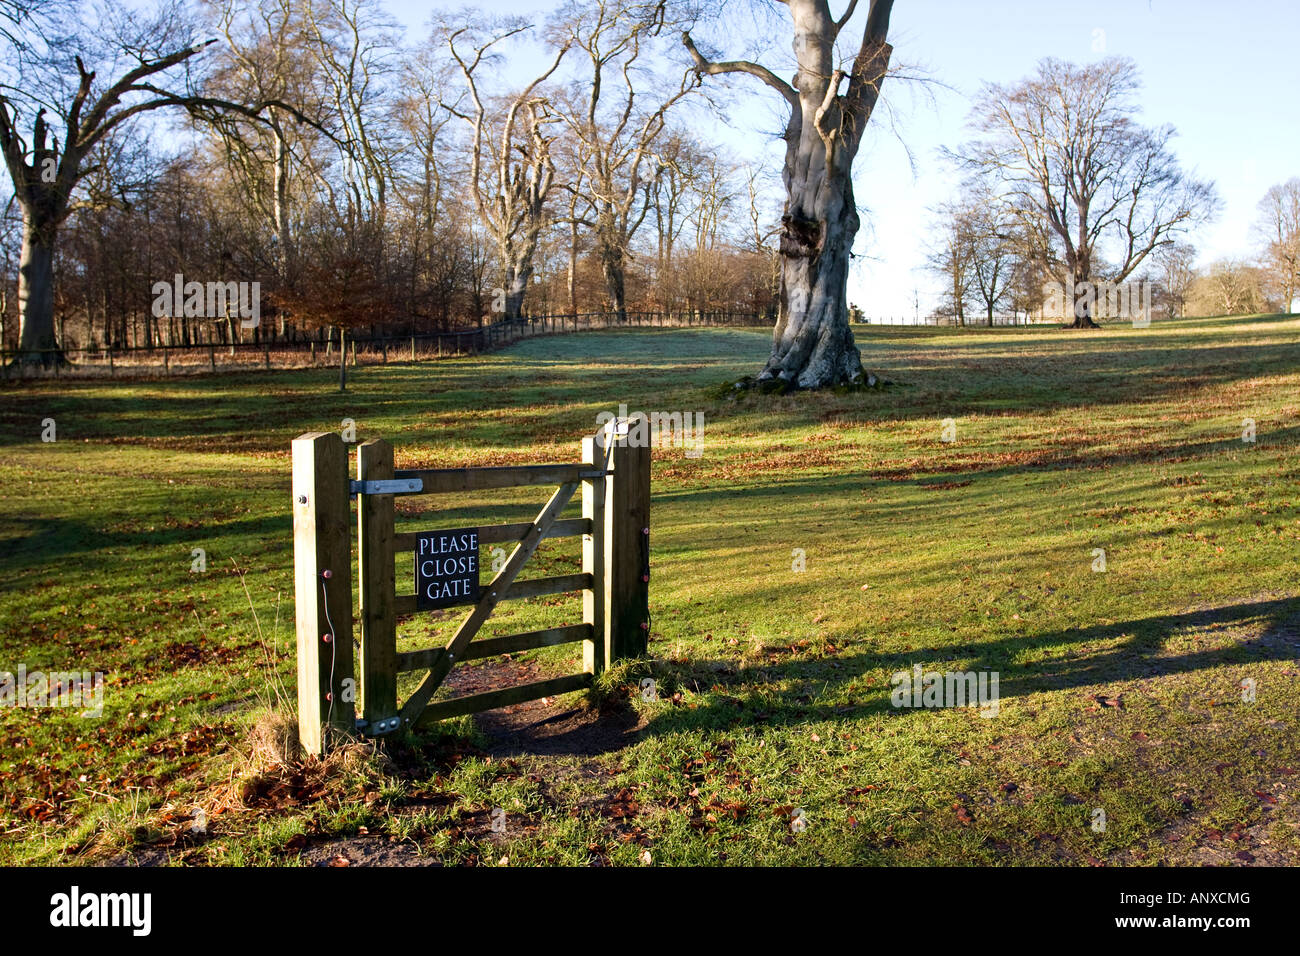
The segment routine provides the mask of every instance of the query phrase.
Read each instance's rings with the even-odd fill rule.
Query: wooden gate
[[[299,719],[300,739],[307,753],[322,754],[332,736],[362,734],[374,737],[422,722],[486,710],[585,688],[612,661],[646,653],[648,634],[650,448],[628,444],[626,428],[610,427],[584,440],[579,463],[487,468],[395,470],[391,444],[371,439],[356,447],[357,478],[349,480],[346,447],[337,433],[308,433],[292,442]],[[417,612],[417,594],[398,592],[396,556],[416,551],[422,532],[396,532],[394,498],[398,495],[463,493],[524,486],[557,486],[532,522],[478,527],[475,547],[513,542],[515,546],[499,572],[466,605],[470,610],[443,646],[403,652],[397,650],[397,617]],[[430,702],[455,663],[578,641],[584,643],[582,672],[466,696]],[[474,639],[500,602],[577,591],[583,594],[583,622],[505,636]],[[543,539],[582,536],[582,571],[577,574],[519,580],[517,576]],[[356,498],[357,590],[359,597],[359,669],[354,669],[351,496]],[[417,690],[398,703],[398,674],[424,672]],[[582,517],[562,520],[558,516],[581,487]],[[356,715],[358,690],[363,713]]]

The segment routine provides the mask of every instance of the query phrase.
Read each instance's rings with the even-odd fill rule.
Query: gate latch
[[[375,480],[350,480],[349,485],[349,493],[353,495],[412,494],[421,492],[423,488],[423,481],[418,478],[403,478],[401,479]]]

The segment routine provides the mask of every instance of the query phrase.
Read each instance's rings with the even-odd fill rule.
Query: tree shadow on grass
[[[1225,665],[1300,658],[1300,597],[1286,597],[1014,637],[970,645],[922,647],[900,652],[859,654],[735,669],[725,683],[752,686],[770,675],[786,681],[818,684],[823,697],[859,677],[883,669],[892,674],[921,663],[926,670],[999,671],[1001,699],[1026,698],[1039,694],[1205,670]],[[763,698],[759,705],[771,721],[804,721],[863,717],[895,710],[890,701],[891,686],[887,681],[847,703],[821,704],[802,691]],[[1252,636],[1224,647],[1181,654],[1168,654],[1164,646],[1173,637],[1188,632],[1221,630],[1229,628],[1250,629]],[[646,733],[676,732],[713,719],[707,714],[676,708],[649,722]],[[1045,662],[1019,666],[1012,662],[1021,654],[1079,648]],[[691,663],[691,668],[717,684],[715,668],[729,661]],[[730,722],[743,725],[750,705],[742,700]],[[1235,685],[1224,686],[1225,699],[1240,691]],[[1111,644],[1103,650],[1087,651],[1090,645]],[[826,665],[839,664],[838,672]]]
[[[734,659],[708,659],[673,665],[677,684],[716,689],[714,700],[692,707],[665,702],[658,713],[641,720],[620,709],[602,714],[563,703],[521,705],[510,714],[497,711],[475,718],[495,749],[514,754],[593,756],[620,751],[648,736],[767,726],[787,726],[825,721],[848,721],[894,713],[888,677],[869,689],[856,690],[844,701],[843,686],[881,670],[893,674],[921,663],[925,670],[997,671],[1000,675],[999,700],[1028,699],[1040,694],[1206,670],[1221,666],[1300,658],[1300,597],[1285,597],[1008,638],[964,647],[931,646],[896,652],[872,652],[759,664],[740,664]],[[1167,654],[1165,644],[1180,633],[1246,628],[1252,635],[1228,646],[1180,654]],[[1067,650],[1047,662],[1025,666],[1011,663],[1019,654]],[[774,693],[762,688],[776,682],[794,685]],[[1223,687],[1224,700],[1240,692],[1234,683]],[[1094,652],[1086,649],[1101,642],[1110,646]]]
[[[10,573],[29,570],[34,565],[53,566],[68,558],[76,558],[78,572],[83,574],[116,569],[122,560],[119,552],[138,550],[170,553],[176,562],[190,565],[192,548],[203,547],[210,562],[225,550],[213,542],[252,537],[288,542],[285,551],[291,551],[292,518],[286,507],[283,515],[266,515],[223,521],[209,521],[199,528],[173,527],[134,531],[106,531],[96,522],[70,518],[14,516],[4,518],[0,530],[0,584],[5,583]]]
[[[645,334],[609,337],[595,332],[588,342],[565,337],[538,339],[527,350],[501,352],[479,360],[364,367],[348,393],[339,393],[330,368],[222,378],[218,383],[186,379],[132,383],[116,391],[100,381],[62,384],[58,393],[14,391],[6,395],[0,447],[32,442],[47,414],[69,422],[69,436],[118,443],[159,443],[201,452],[213,447],[285,452],[292,435],[353,417],[407,442],[436,443],[446,440],[446,421],[428,421],[439,416],[463,419],[463,444],[493,446],[499,424],[481,413],[508,412],[543,425],[572,428],[574,442],[591,426],[589,410],[611,408],[626,400],[632,407],[699,407],[702,392],[738,362],[737,337],[724,330],[699,330],[674,340]],[[896,330],[862,342],[869,365],[899,380],[925,378],[933,389],[949,388],[953,369],[965,376],[956,394],[887,398],[885,392],[838,412],[899,420],[929,417],[941,406],[947,416],[1008,411],[1036,412],[1188,399],[1194,390],[1294,371],[1294,343],[1234,341],[1242,333],[1228,324],[1259,325],[1261,334],[1276,334],[1275,322],[1257,318],[1226,321],[1190,348],[1182,326],[1102,339],[1065,336],[1052,351],[1017,353],[1017,342],[995,339],[963,342],[927,356],[914,354],[934,332]],[[709,413],[723,416],[770,411],[770,406],[752,401]],[[519,407],[521,390],[539,405],[562,404],[563,413]],[[202,409],[178,423],[177,408]],[[666,389],[649,386],[659,377],[676,384]],[[759,346],[752,360],[760,364],[766,348]]]

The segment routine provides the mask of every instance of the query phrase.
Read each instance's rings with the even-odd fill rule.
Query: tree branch
[[[728,61],[716,62],[707,60],[697,49],[689,32],[683,32],[683,43],[691,56],[697,76],[704,74],[715,75],[730,73],[743,73],[756,77],[782,95],[796,111],[800,109],[799,95],[791,85],[778,77],[768,69],[759,64],[748,61]]]

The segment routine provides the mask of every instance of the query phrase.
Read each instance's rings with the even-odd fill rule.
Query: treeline
[[[72,3],[33,3],[40,15],[17,22],[12,78],[33,93],[28,103],[11,96],[0,133],[21,144],[14,194],[4,216],[0,344],[28,349],[53,339],[60,348],[296,339],[338,328],[397,334],[456,330],[523,315],[629,310],[715,310],[776,315],[775,214],[760,203],[759,172],[721,157],[695,133],[688,107],[699,83],[665,57],[681,43],[663,3],[610,0],[565,3],[542,25],[468,12],[433,22],[427,35],[408,43],[379,0],[205,0],[194,7],[165,2],[144,14]],[[169,286],[180,283],[258,285],[260,322],[242,322],[235,308],[177,307]],[[35,335],[36,310],[18,303],[20,264],[41,259],[43,241],[54,263],[47,334]],[[131,73],[133,60],[153,71],[107,107],[98,139],[79,130],[91,106]],[[66,178],[64,156],[80,137],[93,142]],[[59,170],[52,201],[41,203],[46,167]],[[31,229],[44,207],[66,201],[67,209]],[[40,270],[26,270],[21,278],[39,296]],[[90,91],[79,107],[75,88],[79,72]],[[537,62],[536,72],[521,79],[517,64]],[[110,122],[142,101],[147,107]]]
[[[936,210],[928,266],[942,281],[943,294],[936,315],[956,321],[992,323],[996,314],[1055,317],[1082,328],[1095,326],[1095,319],[1117,318],[1106,310],[1119,298],[1131,312],[1134,292],[1143,312],[1176,316],[1291,310],[1300,278],[1300,178],[1271,188],[1259,202],[1255,253],[1247,260],[1224,260],[1198,271],[1196,249],[1186,240],[1195,228],[1216,216],[1220,205],[1215,187],[1183,170],[1173,152],[1173,127],[1141,125],[1136,104],[1141,81],[1135,63],[1123,58],[1111,57],[1084,66],[1045,58],[1032,76],[1011,85],[986,84],[975,100],[968,124],[974,138],[945,154],[962,179],[956,197]]]

